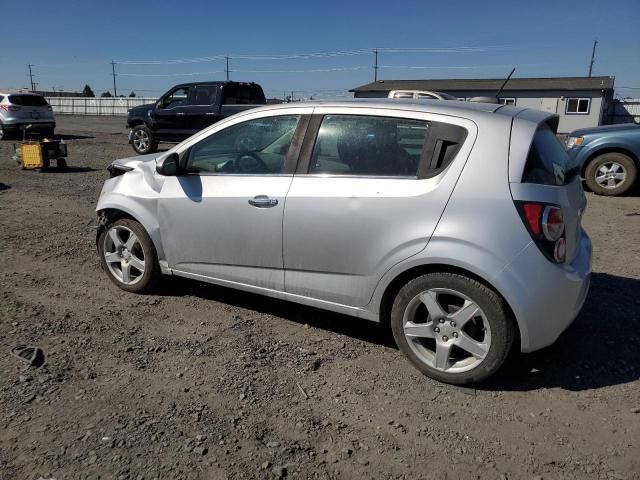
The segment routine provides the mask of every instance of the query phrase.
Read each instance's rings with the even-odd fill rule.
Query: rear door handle
[[[270,208],[278,205],[278,199],[272,199],[265,195],[256,195],[253,199],[249,199],[248,202],[251,205],[258,208]]]

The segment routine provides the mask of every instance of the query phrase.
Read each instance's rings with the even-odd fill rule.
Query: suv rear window
[[[566,184],[572,179],[574,172],[569,168],[570,160],[565,150],[553,131],[549,126],[543,125],[537,130],[530,148],[523,176],[523,182],[557,186]]]
[[[9,95],[8,99],[11,104],[22,106],[47,106],[48,104],[44,97],[37,95]]]

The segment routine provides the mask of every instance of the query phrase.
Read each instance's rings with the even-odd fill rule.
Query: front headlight
[[[583,137],[568,137],[566,143],[566,148],[569,149],[575,146],[579,146],[583,143],[584,139]]]

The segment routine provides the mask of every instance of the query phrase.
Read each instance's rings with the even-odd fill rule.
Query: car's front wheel
[[[501,367],[510,352],[515,334],[514,322],[510,318],[504,302],[495,292],[476,280],[461,275],[449,273],[433,273],[418,277],[407,283],[397,294],[391,313],[391,326],[397,346],[423,374],[442,382],[460,385],[479,382],[491,376]]]
[[[629,190],[635,182],[637,175],[637,167],[633,159],[623,153],[613,152],[609,152],[598,156],[592,159],[587,166],[585,172],[585,180],[588,188],[596,194],[613,196],[622,194]]]
[[[134,220],[124,218],[115,220],[104,228],[98,237],[98,249],[103,270],[107,273],[112,282],[124,290],[131,292],[140,292],[152,290],[160,275],[160,270],[156,251],[151,239],[143,227]]]
[[[133,128],[131,134],[131,143],[133,148],[137,153],[142,155],[146,154],[153,153],[157,150],[158,144],[154,139],[152,133],[146,125],[138,125]]]

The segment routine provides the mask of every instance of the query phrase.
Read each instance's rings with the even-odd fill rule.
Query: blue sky
[[[168,3],[143,0],[132,2],[109,0],[94,2],[67,0],[46,1],[34,0],[1,10],[7,14],[2,29],[4,42],[0,72],[0,87],[28,87],[27,63],[31,63],[40,89],[80,90],[88,82],[96,93],[113,90],[110,61],[116,61],[118,92],[157,95],[176,83],[206,79],[224,79],[225,59],[202,62],[136,65],[120,63],[128,61],[181,60],[229,54],[232,80],[258,81],[273,97],[294,90],[296,97],[334,97],[346,94],[347,89],[373,81],[373,52],[286,59],[240,59],[233,56],[371,50],[375,48],[418,48],[455,49],[447,52],[380,53],[379,79],[504,77],[514,65],[517,76],[586,76],[593,39],[599,40],[593,75],[615,75],[618,95],[640,97],[640,0],[580,1],[480,1],[434,2],[429,1],[361,2],[239,1],[216,2],[196,0]],[[14,7],[21,20],[10,13]],[[460,47],[471,47],[470,51],[459,51]]]

